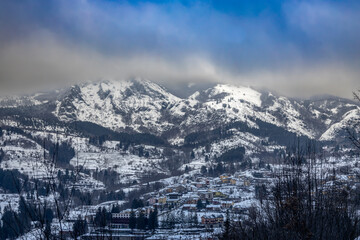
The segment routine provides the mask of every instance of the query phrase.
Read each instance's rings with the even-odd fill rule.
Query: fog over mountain
[[[351,92],[359,88],[359,21],[359,1],[337,1],[317,0],[304,2],[300,1],[257,1],[253,2],[215,1],[128,1],[123,2],[111,1],[39,1],[25,1],[21,2],[6,0],[0,2],[0,79],[3,92],[37,90],[102,79],[128,79],[134,77],[146,78],[164,85],[195,82],[202,83],[224,83],[246,85],[269,88],[289,96],[307,97],[319,94],[329,94],[351,98]]]

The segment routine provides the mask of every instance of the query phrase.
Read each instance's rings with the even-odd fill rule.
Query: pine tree
[[[49,222],[48,221],[45,225],[44,236],[46,240],[50,240],[51,238],[51,223]]]
[[[194,151],[191,151],[191,156],[190,154],[192,160],[193,159],[195,158],[195,154]]]
[[[204,207],[204,206],[201,199],[198,199],[197,204],[197,209],[203,209]]]
[[[134,209],[140,208],[144,207],[144,205],[141,199],[137,200],[138,199],[133,199],[131,208]]]
[[[73,226],[73,235],[74,239],[78,239],[76,238],[86,233],[87,231],[87,224],[86,220],[83,220],[80,215],[79,215]]]
[[[107,210],[104,208],[99,208],[95,216],[95,225],[99,227],[103,227],[102,228],[106,226],[107,224],[108,216],[107,218],[108,213],[107,215]]]
[[[136,221],[137,223],[136,218],[136,216],[134,211],[132,210],[130,214],[129,223],[129,228],[133,230],[134,229],[136,228]]]
[[[222,235],[222,239],[230,239],[230,234],[231,236],[230,231],[231,231],[230,228],[230,220],[229,211],[227,211],[226,216],[226,220],[224,224],[223,234]]]
[[[198,226],[198,216],[196,212],[193,217],[193,222],[195,226]]]
[[[201,169],[201,174],[203,175],[207,174],[207,170],[206,166],[202,166]]]
[[[31,211],[32,209],[28,205],[23,197],[24,196],[21,196],[19,202],[18,213],[25,231],[27,231],[30,229],[31,225]]]
[[[111,213],[119,213],[120,211],[120,207],[117,203],[116,205],[113,205],[112,208]]]
[[[136,225],[137,229],[145,230],[146,228],[146,220],[144,215],[141,211],[139,215],[139,216],[136,221]]]
[[[156,208],[155,210],[150,213],[149,220],[149,229],[152,230],[156,230],[154,229],[158,228],[158,212]]]
[[[52,210],[53,209],[47,208],[46,207],[44,215],[45,221],[46,222],[51,223],[54,217],[54,214]]]
[[[5,154],[2,148],[0,148],[0,164],[3,159],[5,155]]]
[[[19,218],[16,213],[10,209],[8,209],[6,208],[1,218],[3,226],[2,225],[3,239],[11,238],[9,239],[11,239],[15,238],[24,233],[24,229],[23,225],[19,223]]]

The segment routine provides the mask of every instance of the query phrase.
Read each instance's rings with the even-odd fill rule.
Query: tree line
[[[275,173],[277,176],[274,184],[256,186],[256,195],[260,202],[260,207],[255,206],[249,209],[248,217],[245,219],[227,222],[225,225],[224,231],[220,238],[229,240],[236,239],[244,239],[248,240],[259,239],[273,240],[284,239],[325,239],[329,240],[336,239],[354,239],[360,235],[359,217],[356,212],[360,209],[360,203],[358,199],[359,190],[355,190],[345,182],[338,182],[335,169],[329,172],[324,170],[324,161],[316,151],[316,147],[309,145],[307,149],[296,148],[294,152],[288,153],[286,157],[282,160],[282,169]]]

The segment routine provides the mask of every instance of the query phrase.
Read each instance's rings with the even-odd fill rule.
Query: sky
[[[353,92],[360,88],[360,0],[312,0],[303,1],[293,0],[284,1],[276,0],[235,0],[171,1],[159,0],[147,1],[81,0],[0,0],[0,93],[43,90],[47,88],[60,87],[86,81],[95,81],[101,79],[124,79],[139,77],[148,79],[166,86],[193,83],[225,83],[266,88],[288,96],[305,97],[320,94],[329,94],[350,98]]]

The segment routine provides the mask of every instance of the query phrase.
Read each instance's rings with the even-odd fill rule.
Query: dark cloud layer
[[[323,1],[319,0],[301,1],[241,1],[154,1],[150,2],[138,1],[102,1],[92,0],[72,1],[68,0],[56,1],[34,1],[2,0],[0,4],[0,79],[2,92],[42,89],[102,78],[122,79],[137,76],[147,78],[163,84],[178,84],[182,82],[222,82],[266,87],[289,95],[302,96],[327,93],[350,97],[352,91],[360,87],[360,5],[358,1]]]

